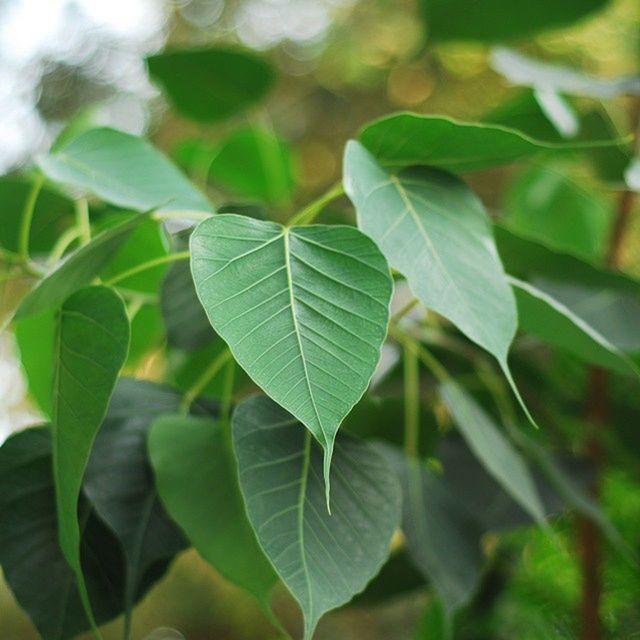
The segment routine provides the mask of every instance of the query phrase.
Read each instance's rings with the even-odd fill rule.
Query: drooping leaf
[[[147,218],[147,214],[143,213],[98,235],[88,244],[80,248],[72,254],[58,267],[42,279],[23,299],[15,315],[16,318],[21,318],[56,306],[75,291],[91,282],[111,260],[117,250],[126,240],[137,226]]]
[[[599,365],[627,375],[639,375],[636,367],[608,338],[553,296],[529,283],[514,278],[510,279],[516,295],[521,329],[536,336],[558,348],[572,353],[586,362]],[[638,308],[640,315],[640,302]]]
[[[596,260],[601,257],[608,239],[612,216],[609,205],[597,191],[581,184],[576,183],[567,167],[553,164],[531,167],[520,174],[507,188],[504,197],[505,224],[516,233],[535,239],[558,251],[564,251],[586,259]]]
[[[344,226],[314,226],[286,228],[276,224],[225,213],[201,222],[191,236],[191,265],[196,291],[213,327],[228,344],[236,360],[264,391],[304,423],[325,449],[325,474],[327,478],[334,438],[340,423],[365,391],[375,368],[386,332],[392,284],[386,262],[373,242],[356,229]]]
[[[480,2],[469,2],[465,0],[421,0],[421,4],[425,16],[429,37],[435,41],[462,40],[489,42],[502,41],[568,25],[590,14],[603,8],[608,4],[608,0],[564,0],[560,2],[553,0],[533,0],[527,3],[514,3],[509,0],[484,0]]]
[[[94,193],[106,201],[119,206],[141,211],[157,208],[161,211],[191,211],[212,212],[212,206],[207,200],[166,157],[141,138],[117,130],[106,128],[97,128],[85,132],[76,138],[62,145],[49,155],[39,158],[38,163],[41,169],[51,180]]]
[[[383,168],[361,144],[352,141],[347,146],[345,158],[345,189],[356,208],[359,228],[374,239],[392,266],[405,275],[412,290],[422,303],[449,319],[472,340],[494,355],[505,366],[508,350],[515,333],[517,321],[515,303],[494,245],[488,217],[480,201],[464,183],[448,173],[431,169],[409,170],[398,174]]]
[[[122,299],[108,287],[96,286],[79,290],[65,301],[59,314],[55,347],[52,424],[53,436],[53,470],[57,502],[60,545],[67,561],[77,576],[85,607],[89,606],[83,583],[80,555],[80,531],[77,514],[77,508],[82,480],[94,439],[106,412],[108,403],[118,374],[126,359],[129,340],[129,324]]]
[[[167,271],[162,282],[160,293],[160,302],[163,320],[169,344],[181,349],[192,350],[203,346],[215,338],[215,334],[196,293],[192,277],[190,264],[186,261],[172,264]]]
[[[237,130],[224,140],[210,163],[209,176],[214,182],[221,185],[237,195],[252,198],[275,204],[281,204],[290,201],[295,186],[291,151],[288,145],[269,131],[252,127]]]
[[[395,447],[381,443],[378,447],[391,463],[400,480],[403,498],[402,528],[409,553],[417,567],[434,586],[450,616],[456,610],[468,603],[478,586],[484,562],[480,547],[481,528],[461,506],[442,479],[429,470],[416,460],[409,460]]]
[[[640,76],[627,76],[618,78],[604,79],[590,76],[568,66],[554,64],[534,59],[524,55],[514,50],[502,47],[497,47],[492,52],[490,60],[494,69],[503,75],[513,84],[537,88],[544,88],[572,95],[587,97],[603,100],[610,99],[623,95],[640,95]]]
[[[0,561],[5,579],[21,607],[26,611],[44,640],[66,640],[90,628],[79,594],[75,576],[64,557],[58,543],[58,530],[52,466],[51,431],[47,427],[28,429],[11,436],[0,449]],[[116,617],[123,609],[125,585],[125,567],[120,544],[108,528],[95,514],[87,501],[81,498],[79,512],[83,522],[80,552],[84,576],[97,623],[101,624]],[[135,596],[138,601],[161,576],[159,572],[147,577]]]
[[[254,595],[265,609],[269,606],[269,593],[277,578],[257,541],[246,514],[238,483],[236,464],[228,437],[223,430],[229,428],[209,418],[199,418],[190,416],[166,415],[155,421],[149,435],[149,452],[161,500],[173,518],[181,527],[199,553],[227,579]]]
[[[472,450],[487,470],[501,485],[506,492],[510,495],[539,523],[544,523],[545,511],[531,473],[524,460],[498,428],[480,405],[456,383],[451,381],[440,385],[441,396],[453,417],[459,430]]]
[[[184,537],[166,514],[160,502],[147,457],[147,437],[154,419],[163,414],[178,410],[181,395],[175,391],[147,381],[121,378],[116,386],[106,415],[96,436],[86,470],[83,487],[97,513],[112,530],[122,545],[126,562],[126,589],[121,605],[128,619],[136,596],[145,576],[167,566],[169,561],[187,545]]]
[[[342,435],[338,438],[332,467],[332,516],[325,509],[321,451],[301,424],[283,409],[265,397],[252,397],[238,406],[233,416],[233,440],[238,463],[240,484],[248,515],[262,548],[278,573],[301,607],[305,618],[304,639],[310,640],[319,618],[325,613],[345,603],[362,590],[378,571],[389,554],[391,537],[400,519],[400,490],[394,473],[383,458],[371,446]]]
[[[147,58],[149,71],[152,77],[160,83],[176,110],[186,117],[202,122],[213,122],[225,119],[253,105],[264,97],[274,83],[275,75],[270,65],[262,58],[246,50],[222,48],[210,48],[206,49],[180,50],[164,53]]]
[[[442,116],[421,115],[405,112],[384,117],[366,126],[359,134],[360,142],[384,165],[403,166],[423,165],[436,167],[459,173],[474,171],[523,159],[545,150],[568,150],[613,145],[611,140],[556,143],[537,140],[508,127],[488,124],[463,122]]]
[[[41,254],[49,251],[53,246],[59,235],[65,231],[74,221],[74,210],[72,202],[58,193],[47,188],[42,188],[39,193],[35,206],[30,230],[29,243],[30,254]],[[19,252],[19,235],[23,214],[23,210],[31,189],[31,184],[23,179],[12,177],[3,177],[0,181],[0,246],[14,252]]]

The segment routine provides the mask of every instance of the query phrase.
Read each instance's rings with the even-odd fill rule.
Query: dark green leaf
[[[225,213],[200,223],[191,236],[191,266],[197,293],[213,327],[229,345],[237,361],[262,389],[304,423],[324,447],[327,479],[334,438],[341,422],[365,391],[375,368],[386,333],[392,284],[386,262],[372,241],[353,227],[320,225],[286,228],[278,224]]]
[[[389,553],[391,538],[400,518],[400,492],[395,475],[384,459],[368,445],[344,436],[338,437],[331,471],[333,487],[331,503],[332,515],[326,512],[322,472],[322,453],[302,424],[266,397],[253,397],[239,405],[233,416],[233,438],[238,464],[241,487],[248,515],[262,547],[278,573],[302,608],[305,620],[304,640],[310,640],[320,616],[345,603],[362,590],[381,567]]]
[[[126,240],[137,226],[146,219],[148,214],[139,214],[133,218],[98,235],[88,244],[82,247],[69,256],[63,263],[42,280],[24,297],[14,317],[21,318],[57,306],[72,293],[91,282],[111,260],[117,250]]]
[[[226,578],[254,595],[265,609],[269,607],[269,593],[277,578],[259,546],[246,514],[238,483],[236,466],[228,435],[224,433],[225,426],[211,419],[168,415],[160,418],[154,423],[149,439],[149,451],[160,496],[168,511],[185,532],[198,552]]]
[[[39,166],[51,180],[94,193],[106,201],[119,206],[142,211],[157,208],[162,211],[189,211],[212,212],[212,207],[203,194],[198,191],[170,161],[143,139],[109,128],[91,129],[58,148],[52,153],[39,159]]]
[[[161,84],[176,109],[186,117],[203,122],[213,122],[227,118],[254,104],[264,97],[274,83],[274,73],[270,65],[260,57],[248,51],[237,49],[210,48],[204,49],[173,51],[152,56],[147,59],[150,75]]]
[[[59,314],[54,354],[55,361],[54,370],[52,425],[53,433],[53,469],[56,491],[60,545],[67,560],[78,578],[83,593],[82,570],[80,560],[80,531],[77,514],[77,508],[82,480],[94,439],[106,412],[108,403],[118,374],[126,359],[129,340],[129,324],[124,305],[120,297],[109,288],[98,286],[79,290],[65,301]]]

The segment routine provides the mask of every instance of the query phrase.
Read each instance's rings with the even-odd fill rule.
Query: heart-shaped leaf
[[[51,180],[89,191],[96,194],[106,201],[116,205],[141,211],[156,208],[162,211],[189,211],[212,212],[212,207],[203,194],[197,190],[169,160],[144,140],[135,136],[109,128],[98,128],[89,130],[58,148],[48,156],[41,157],[38,161],[40,168]]]
[[[327,478],[334,438],[341,422],[365,391],[375,368],[386,333],[392,284],[386,261],[372,241],[356,229],[344,226],[315,226],[286,228],[278,224],[225,213],[201,222],[191,236],[191,266],[198,296],[214,329],[229,345],[236,360],[265,392],[305,424],[325,449],[325,474]]]
[[[266,610],[269,606],[269,594],[277,579],[275,573],[259,546],[246,514],[238,483],[236,464],[228,437],[223,431],[224,427],[213,419],[188,416],[166,415],[155,421],[149,436],[149,451],[160,496],[168,511],[185,532],[198,552],[227,579],[254,595]]]
[[[298,421],[266,397],[253,397],[239,405],[233,415],[233,441],[238,463],[240,484],[249,517],[263,550],[286,585],[301,606],[305,618],[304,639],[310,640],[318,621],[323,614],[345,603],[362,590],[379,570],[389,554],[391,537],[399,523],[401,502],[397,478],[385,460],[371,446],[343,435],[338,438],[332,468],[332,516],[325,510],[321,451]]]
[[[65,301],[59,314],[55,348],[52,425],[53,433],[53,466],[56,491],[60,545],[67,560],[78,578],[81,594],[89,616],[90,610],[82,575],[79,547],[80,543],[80,531],[77,514],[77,508],[82,480],[95,436],[104,417],[117,376],[126,359],[129,340],[129,324],[123,300],[108,287],[96,286],[79,290]]]

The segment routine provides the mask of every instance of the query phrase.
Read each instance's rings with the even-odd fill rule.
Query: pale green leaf
[[[90,192],[115,205],[140,211],[157,208],[161,211],[189,211],[212,212],[212,206],[207,200],[166,157],[141,138],[109,128],[97,128],[88,131],[59,147],[49,155],[39,158],[38,163],[41,169],[51,180]]]
[[[170,514],[183,530],[199,553],[227,579],[254,595],[265,609],[269,607],[269,594],[277,579],[273,570],[259,546],[246,514],[238,483],[236,464],[228,436],[223,430],[229,428],[210,418],[200,418],[189,416],[165,415],[156,420],[149,435],[149,452],[160,497]]]
[[[213,327],[228,344],[236,360],[265,392],[304,423],[325,449],[327,477],[334,439],[340,423],[363,394],[375,369],[386,333],[392,284],[386,261],[372,241],[355,228],[343,226],[314,226],[286,228],[278,224],[225,213],[201,222],[191,236],[191,266],[197,293]]]
[[[253,397],[240,404],[233,416],[233,441],[238,463],[240,483],[248,515],[262,547],[283,581],[302,608],[305,620],[304,640],[311,638],[318,621],[323,614],[347,602],[364,588],[380,569],[389,554],[391,538],[400,520],[401,498],[397,478],[385,460],[371,446],[342,435],[338,438],[332,468],[332,516],[325,509],[321,451],[301,424],[283,409],[265,397]]]

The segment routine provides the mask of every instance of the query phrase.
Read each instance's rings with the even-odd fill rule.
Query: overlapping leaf
[[[191,266],[197,293],[213,327],[229,345],[236,360],[265,392],[305,424],[325,449],[327,478],[334,438],[340,423],[365,391],[379,358],[379,351],[386,334],[392,284],[386,262],[373,242],[355,228],[338,226],[314,226],[285,228],[277,224],[225,213],[202,222],[191,235]]]
[[[400,490],[394,473],[385,460],[369,446],[345,436],[338,437],[332,468],[332,516],[325,509],[321,451],[300,423],[280,407],[265,397],[253,397],[240,404],[233,416],[233,436],[241,487],[249,517],[262,548],[282,579],[302,608],[305,619],[304,640],[310,640],[319,619],[324,613],[345,603],[362,590],[380,568],[388,555],[391,537],[400,519]]]

